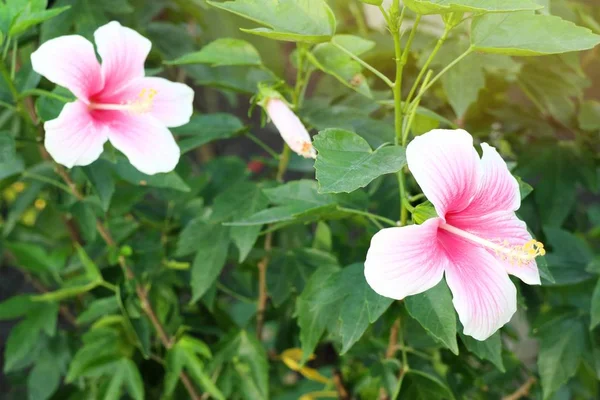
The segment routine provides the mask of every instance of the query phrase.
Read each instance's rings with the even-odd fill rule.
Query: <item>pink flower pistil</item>
[[[424,292],[438,284],[444,276],[453,296],[453,303],[464,329],[464,333],[480,340],[485,340],[510,320],[516,309],[516,288],[509,278],[510,273],[529,285],[540,285],[536,257],[545,255],[544,245],[532,238],[523,222],[516,217],[515,212],[520,206],[519,185],[496,150],[487,144],[482,144],[483,154],[481,159],[474,148],[472,136],[464,130],[435,130],[414,139],[407,148],[408,166],[423,192],[435,207],[438,217],[427,220],[423,224],[384,229],[373,237],[365,264],[365,277],[372,288],[381,295],[397,299]]]

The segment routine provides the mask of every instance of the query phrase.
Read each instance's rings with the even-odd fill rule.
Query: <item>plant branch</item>
[[[518,400],[529,395],[529,393],[532,387],[536,382],[537,380],[533,377],[529,377],[526,382],[523,383],[516,391],[509,395],[502,398],[502,400]]]
[[[364,211],[341,207],[340,206],[339,211],[346,212],[346,213],[358,215],[366,217],[372,220],[378,220],[386,223],[390,225],[391,226],[397,226],[397,223],[394,221],[385,217],[384,217]]]
[[[342,46],[338,44],[333,41],[329,42],[334,46],[357,62],[366,69],[370,71],[384,82],[391,88],[394,88],[394,83],[386,76],[374,67],[369,64],[353,53]]]
[[[333,374],[333,381],[337,391],[338,399],[343,400],[349,400],[350,398],[348,391],[345,387],[342,376],[340,371],[336,369]]]
[[[270,255],[272,248],[273,233],[269,232],[266,236],[264,245],[265,255],[258,264],[259,282],[259,291],[257,303],[257,313],[256,330],[257,338],[261,341],[264,325],[264,319],[268,297],[266,280],[267,276],[267,268],[270,261]]]

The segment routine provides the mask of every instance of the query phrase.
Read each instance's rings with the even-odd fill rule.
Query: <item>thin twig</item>
[[[385,359],[392,359],[394,356],[397,349],[399,348],[397,344],[398,340],[398,334],[400,326],[400,319],[396,319],[394,322],[390,331],[388,346],[385,355]]]
[[[333,373],[333,381],[338,395],[338,399],[343,400],[349,400],[350,398],[349,393],[348,395],[348,390],[345,388],[342,376],[340,371],[336,369]]]
[[[23,273],[26,279],[38,292],[44,294],[49,292],[42,283],[38,281],[28,273],[24,272]],[[60,306],[59,311],[60,315],[70,324],[73,326],[77,326],[76,318],[66,306]]]
[[[509,395],[502,398],[502,400],[518,400],[528,395],[532,387],[536,382],[536,379],[533,377],[529,377],[527,381],[520,386],[516,391]]]
[[[264,324],[264,319],[268,297],[266,282],[266,274],[268,265],[270,261],[270,253],[272,249],[272,240],[273,236],[272,231],[266,234],[264,247],[265,255],[258,264],[259,280],[259,291],[257,303],[257,325],[256,330],[257,338],[261,341]]]

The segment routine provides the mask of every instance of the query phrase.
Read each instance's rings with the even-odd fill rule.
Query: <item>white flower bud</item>
[[[316,158],[316,152],[312,144],[311,138],[307,130],[300,120],[282,99],[275,98],[271,98],[266,101],[265,108],[268,115],[279,131],[282,137],[292,151],[306,158]]]

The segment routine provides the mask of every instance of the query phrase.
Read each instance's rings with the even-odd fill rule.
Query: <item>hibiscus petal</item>
[[[193,107],[194,91],[187,85],[180,83],[172,82],[163,78],[155,77],[146,77],[136,79],[119,91],[102,96],[99,101],[103,103],[114,104],[123,104],[139,100],[140,93],[155,93],[152,99],[152,106],[150,114],[159,121],[168,127],[175,127],[184,125],[188,123],[193,112]]]
[[[473,146],[473,140],[470,134],[463,130],[434,130],[417,137],[407,146],[407,160],[409,168],[423,192],[435,207],[438,215],[443,218],[447,213],[459,212],[466,208],[476,192],[480,175],[480,159]]]
[[[488,338],[509,321],[516,310],[516,289],[501,265],[492,255],[485,250],[461,239],[447,232],[440,232],[439,236],[442,245],[446,250],[450,263],[446,271],[446,280],[453,295],[453,303],[464,329],[464,334],[482,341]]]
[[[365,278],[374,291],[383,296],[400,300],[408,296],[424,292],[438,284],[443,277],[443,273],[448,261],[443,250],[439,247],[437,239],[438,227],[441,219],[433,218],[420,225],[384,229],[378,232],[372,239],[365,263]]]
[[[89,97],[100,91],[104,85],[99,63],[96,57],[92,43],[80,35],[68,35],[49,40],[41,45],[31,56],[32,69],[55,84],[68,88],[77,98],[87,102]]]
[[[132,165],[140,171],[148,175],[169,172],[175,168],[180,158],[180,150],[171,133],[162,123],[150,116],[138,116],[120,112],[110,111],[102,111],[94,115],[105,121],[108,131],[108,136],[111,143],[127,157]]]
[[[497,244],[504,245],[508,248],[517,248],[532,240],[532,237],[528,231],[525,222],[518,219],[514,212],[510,211],[499,211],[484,215],[463,215],[463,213],[448,218],[447,223],[453,226],[466,231],[486,240],[491,241]],[[509,274],[516,276],[528,285],[537,285],[541,284],[539,272],[535,260],[525,263],[518,264],[515,259],[511,259],[496,253],[494,250],[488,250],[504,267]]]
[[[66,104],[58,118],[45,123],[45,148],[55,161],[69,168],[78,165],[82,166],[87,165],[98,159],[102,152],[104,144],[107,140],[106,130],[93,119],[89,112],[87,104],[81,101]]]
[[[481,161],[482,175],[477,192],[471,203],[462,213],[466,214],[483,215],[495,211],[515,211],[519,209],[521,202],[519,186],[517,181],[508,169],[506,163],[500,156],[495,148],[484,143],[482,144],[483,154]]]
[[[112,93],[120,89],[131,81],[144,76],[144,64],[151,48],[151,42],[137,32],[121,25],[117,21],[113,21],[95,30],[94,36],[98,52],[102,59],[102,73],[104,77],[105,83],[104,93]]]

